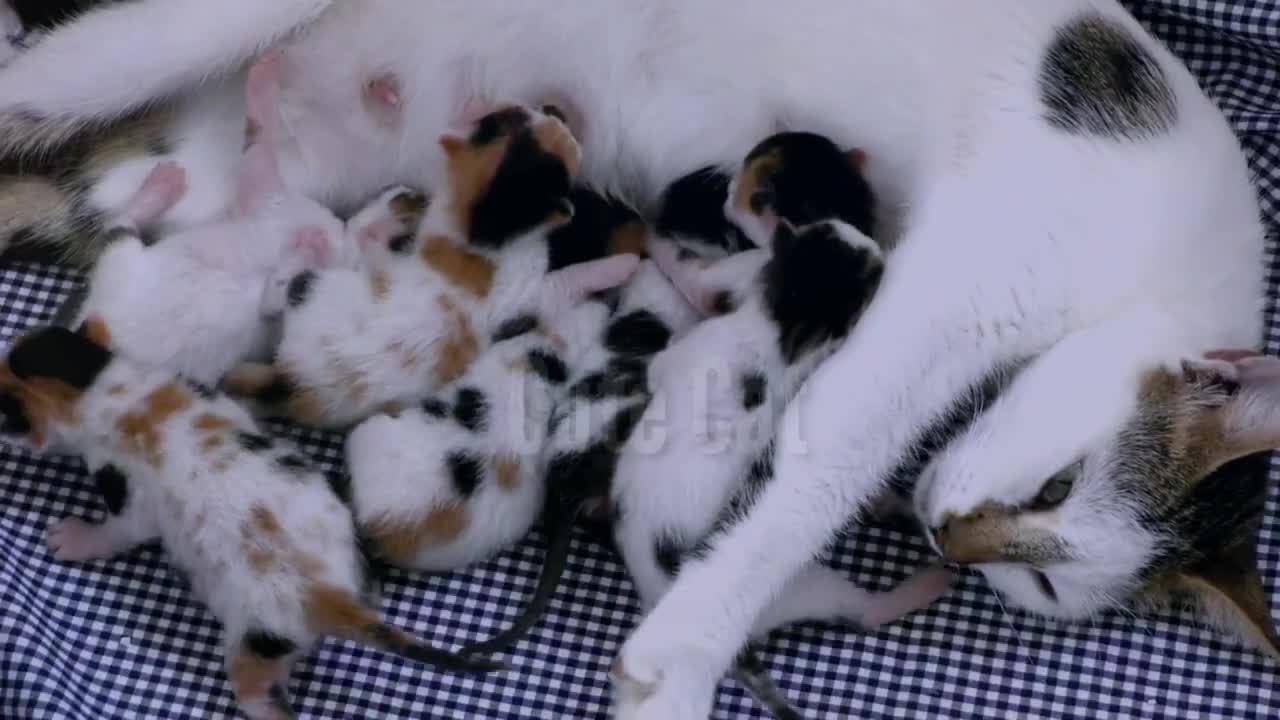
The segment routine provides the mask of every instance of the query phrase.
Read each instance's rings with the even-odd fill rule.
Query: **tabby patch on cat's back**
[[[1044,119],[1053,127],[1068,133],[1120,140],[1140,140],[1167,133],[1177,120],[1177,103],[1158,60],[1119,21],[1086,12],[1059,28],[1042,61],[1039,79],[1041,101],[1045,107]]]

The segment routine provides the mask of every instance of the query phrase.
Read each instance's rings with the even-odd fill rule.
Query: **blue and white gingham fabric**
[[[972,577],[937,605],[870,636],[808,627],[778,634],[766,658],[781,687],[813,718],[1179,718],[1280,718],[1280,668],[1178,613],[1145,618],[1118,614],[1083,624],[1058,624],[1006,612],[979,578]],[[71,565],[52,561],[43,541],[46,525],[67,514],[100,518],[101,505],[78,460],[41,460],[0,448],[0,718],[82,720],[212,718],[237,717],[223,668],[217,624],[191,597],[154,547],[113,560]],[[290,693],[302,717],[330,719],[607,718],[609,706],[608,667],[638,615],[624,571],[612,555],[579,537],[567,576],[545,619],[512,653],[513,671],[483,679],[442,674],[346,642],[327,640],[295,668]],[[1223,108],[1247,147],[1275,240],[1280,211],[1280,4],[1275,0],[1134,0],[1131,8],[1184,59]],[[393,574],[384,587],[383,607],[390,618],[435,643],[451,646],[488,636],[508,623],[531,590],[541,562],[542,537],[536,533],[518,547],[474,569],[445,576]],[[858,530],[834,551],[832,561],[867,587],[889,587],[925,559],[919,540],[884,528]],[[28,266],[0,267],[0,346],[25,328],[45,320],[78,279],[66,273]],[[1280,618],[1280,499],[1274,485],[1258,549],[1272,606]],[[717,699],[716,720],[766,717],[741,688],[726,680]],[[316,458],[334,465],[342,460],[335,437],[280,429],[298,437]],[[1271,313],[1268,349],[1280,352],[1280,317]],[[1270,261],[1271,295],[1280,287],[1280,263]]]

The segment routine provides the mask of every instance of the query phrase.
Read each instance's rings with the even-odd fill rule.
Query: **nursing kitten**
[[[249,413],[223,395],[203,396],[169,372],[150,370],[113,355],[105,346],[111,330],[95,316],[78,332],[56,327],[34,330],[15,341],[0,372],[0,407],[4,414],[3,432],[7,438],[38,451],[53,446],[84,452],[101,476],[108,475],[128,501],[97,525],[70,516],[49,528],[48,541],[55,557],[66,562],[109,558],[158,537],[171,560],[188,575],[195,595],[222,624],[228,674],[239,705],[249,718],[277,720],[293,716],[285,693],[290,667],[324,635],[339,636],[420,662],[458,671],[490,671],[502,667],[489,661],[458,658],[385,623],[362,595],[367,580],[350,513],[324,478],[291,445],[264,435]]]
[[[393,179],[434,189],[446,164],[432,141],[467,95],[535,98],[559,92],[580,110],[585,181],[646,208],[672,180],[702,166],[730,167],[778,123],[801,125],[867,150],[867,171],[893,226],[894,265],[853,336],[806,383],[816,417],[801,449],[788,439],[776,447],[774,481],[705,559],[692,562],[623,648],[615,670],[618,717],[681,720],[708,716],[716,683],[743,645],[763,607],[905,466],[919,467],[958,435],[967,450],[938,465],[918,510],[926,525],[1032,497],[1075,460],[1085,459],[1061,509],[1077,507],[1110,528],[1107,548],[1075,541],[1072,561],[1045,568],[1024,561],[975,564],[1007,604],[1070,620],[1161,596],[1171,584],[1220,608],[1210,618],[1233,633],[1271,627],[1258,574],[1235,535],[1197,534],[1182,519],[1216,507],[1216,517],[1258,520],[1263,482],[1240,494],[1229,481],[1238,466],[1189,473],[1172,494],[1162,469],[1186,446],[1121,442],[1150,407],[1144,381],[1217,349],[1261,347],[1264,231],[1240,142],[1187,68],[1114,0],[992,1],[975,8],[899,3],[826,3],[811,13],[764,1],[608,5],[555,14],[527,5],[225,0],[139,0],[87,15],[51,34],[0,73],[1,144],[33,156],[84,129],[169,96],[186,105],[212,102],[211,67],[232,67],[291,32],[286,49],[304,70],[290,83],[289,126],[298,132],[286,175],[316,195],[355,202]],[[342,108],[371,66],[398,73],[404,88],[404,130],[395,133],[315,108]],[[139,41],[162,28],[184,38],[138,54]],[[1231,558],[1232,578],[1204,574],[1203,558]],[[1187,397],[1174,406],[1197,418],[1205,412]],[[1046,595],[1032,571],[1044,571],[1058,599]]]
[[[571,220],[570,184],[578,165],[578,145],[559,120],[537,111],[511,105],[483,116],[466,137],[447,133],[439,139],[451,159],[450,184],[433,195],[413,255],[368,272],[339,269],[300,274],[291,281],[281,340],[272,366],[240,366],[225,378],[226,386],[238,395],[254,398],[267,413],[280,414],[310,426],[340,428],[359,422],[389,403],[407,402],[459,378],[505,318],[533,308],[547,275],[547,232]]]
[[[173,371],[205,384],[216,384],[225,373],[248,358],[267,356],[274,340],[268,300],[272,277],[313,267],[355,264],[355,247],[349,247],[342,222],[326,208],[283,187],[272,147],[278,138],[273,108],[278,87],[278,71],[271,58],[254,66],[246,84],[250,120],[255,126],[254,137],[242,160],[236,210],[229,218],[166,236],[156,245],[144,245],[138,226],[152,223],[161,213],[138,214],[138,208],[162,204],[166,212],[187,191],[184,171],[172,163],[161,163],[147,176],[125,214],[109,225],[108,234],[114,239],[89,277],[87,294],[78,319],[98,314],[113,328],[112,349],[140,363]]]
[[[553,404],[565,391],[570,372],[601,332],[609,312],[605,304],[587,301],[585,290],[605,284],[582,273],[583,268],[596,275],[601,264],[588,262],[551,273],[555,279],[540,305],[536,329],[498,341],[478,356],[463,376],[416,407],[375,415],[355,428],[346,441],[354,516],[377,554],[397,566],[434,571],[458,569],[493,556],[526,535],[544,504],[545,488],[539,458],[546,440]],[[638,264],[633,254],[604,261],[630,271],[626,274],[603,268],[621,285]]]

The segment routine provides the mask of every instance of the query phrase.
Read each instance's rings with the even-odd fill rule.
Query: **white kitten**
[[[114,238],[89,279],[88,294],[79,316],[100,315],[112,329],[112,348],[138,362],[175,371],[201,383],[216,384],[227,371],[247,358],[264,356],[274,343],[269,289],[271,278],[329,264],[355,264],[354,243],[348,243],[342,223],[331,211],[282,187],[271,147],[277,136],[271,109],[278,82],[271,61],[264,61],[251,71],[247,85],[251,120],[257,123],[256,135],[242,162],[237,210],[229,218],[164,237],[160,242],[147,248],[138,233],[138,225],[151,224],[186,192],[184,171],[173,163],[161,163],[148,176],[127,209],[108,231]]]
[[[109,558],[158,537],[171,560],[188,575],[195,595],[222,624],[228,673],[240,707],[249,718],[278,720],[293,716],[284,693],[291,665],[326,634],[347,638],[414,660],[457,670],[484,671],[500,667],[482,660],[465,660],[430,646],[383,621],[365,597],[366,575],[350,513],[323,477],[290,444],[263,435],[250,414],[224,396],[203,396],[168,372],[152,370],[115,357],[99,342],[110,334],[106,324],[94,316],[79,333],[58,327],[36,330],[15,342],[0,373],[0,393],[5,398],[6,432],[12,440],[41,451],[53,441],[84,453],[98,476],[109,476],[126,498],[105,521],[94,525],[70,516],[50,528],[47,540],[55,557],[68,562]]]

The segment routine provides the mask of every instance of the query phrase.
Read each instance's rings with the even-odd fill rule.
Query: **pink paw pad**
[[[55,558],[60,561],[79,561],[99,558],[109,554],[111,550],[100,525],[91,524],[77,517],[67,517],[51,526],[47,534],[47,542]]]
[[[330,244],[326,233],[318,227],[310,226],[302,228],[295,232],[290,247],[290,252],[308,267],[322,267],[329,262],[330,254]]]

